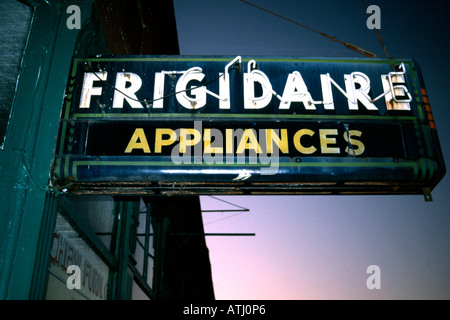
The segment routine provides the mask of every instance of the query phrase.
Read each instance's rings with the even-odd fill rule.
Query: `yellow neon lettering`
[[[365,145],[360,141],[353,138],[355,136],[360,137],[362,134],[362,132],[358,130],[349,130],[347,135],[347,132],[344,132],[344,139],[353,146],[349,149],[348,145],[344,151],[350,155],[357,156],[362,154],[365,150]]]
[[[287,129],[280,129],[280,133],[281,137],[276,133],[274,129],[266,129],[266,143],[267,153],[273,153],[273,143],[275,143],[280,151],[283,153],[288,153],[289,148],[288,147],[288,140]]]
[[[225,137],[226,145],[226,153],[228,154],[232,154],[233,152],[234,141],[233,140],[233,134],[234,130],[232,129],[226,129],[226,139]]]
[[[254,130],[250,129],[245,129],[242,137],[240,141],[237,149],[236,154],[240,154],[244,152],[245,148],[246,149],[250,150],[251,149],[255,151],[257,153],[262,153],[262,151],[259,144]]]
[[[223,147],[211,147],[211,129],[204,129],[204,153],[207,154],[211,154],[215,153],[215,154],[219,153],[223,153]]]
[[[338,154],[340,153],[340,149],[336,147],[329,147],[330,144],[336,144],[336,138],[332,137],[328,137],[331,135],[337,135],[339,130],[335,129],[319,129],[321,152],[325,154],[327,153],[330,154]]]
[[[190,146],[194,146],[196,144],[201,141],[201,134],[198,130],[191,128],[181,128],[180,131],[180,153],[185,153],[186,151],[186,147]],[[193,139],[187,139],[187,136],[193,136]]]
[[[144,153],[149,153],[151,152],[143,128],[136,128],[124,152],[126,153],[130,153],[135,149],[142,149]]]
[[[306,135],[313,136],[315,132],[309,129],[301,129],[296,132],[294,136],[294,145],[296,149],[300,152],[304,154],[310,154],[314,153],[317,149],[313,146],[308,147],[304,147],[301,143],[301,136]]]
[[[155,153],[161,153],[162,147],[163,146],[168,146],[174,143],[177,139],[177,135],[175,131],[171,129],[167,128],[157,128],[155,131]],[[169,139],[162,139],[163,134],[164,135],[169,135]]]

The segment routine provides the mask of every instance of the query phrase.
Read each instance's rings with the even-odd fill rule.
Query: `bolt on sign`
[[[418,65],[410,59],[324,59],[245,57],[135,56],[74,58],[66,92],[52,174],[52,183],[57,187],[70,192],[156,194],[427,194],[436,186],[446,171],[428,98]]]

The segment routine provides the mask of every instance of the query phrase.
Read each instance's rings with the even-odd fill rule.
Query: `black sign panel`
[[[152,56],[148,57],[113,57],[74,59],[63,108],[53,175],[53,184],[75,192],[131,193],[142,194],[178,193],[199,194],[260,193],[264,194],[287,193],[327,194],[360,193],[421,193],[434,187],[444,174],[445,170],[429,103],[417,64],[410,60],[358,59],[315,59],[285,58]]]
[[[129,155],[135,156],[156,155],[165,156],[189,154],[191,156],[215,155],[218,160],[220,155],[227,156],[270,154],[277,152],[279,156],[296,157],[326,156],[335,157],[352,156],[405,158],[405,152],[402,139],[401,126],[393,124],[379,125],[368,123],[348,124],[334,123],[301,122],[267,123],[262,122],[254,123],[239,123],[233,122],[211,123],[179,121],[175,124],[171,122],[157,121],[148,122],[144,121],[114,121],[107,123],[97,121],[88,124],[85,154],[89,156],[118,156]],[[180,144],[180,136],[183,140]]]

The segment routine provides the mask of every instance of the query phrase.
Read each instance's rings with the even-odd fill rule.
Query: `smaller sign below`
[[[108,268],[89,246],[62,216],[58,212],[55,229],[53,236],[53,242],[50,254],[49,275],[45,300],[106,300],[108,291],[109,272]]]

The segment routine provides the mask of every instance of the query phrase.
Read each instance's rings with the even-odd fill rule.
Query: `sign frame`
[[[412,59],[284,58],[275,57],[185,56],[108,56],[104,57],[74,58],[69,78],[61,116],[60,127],[51,177],[52,185],[61,190],[76,193],[132,194],[136,195],[233,194],[425,194],[427,200],[431,200],[430,192],[445,175],[445,166],[427,94],[419,66]],[[135,123],[143,127],[149,124],[160,124],[159,129],[173,126],[172,131],[188,128],[187,121],[193,124],[187,129],[206,128],[228,124],[233,128],[256,129],[258,124],[266,124],[265,128],[275,128],[278,136],[284,125],[293,126],[301,122],[306,133],[302,139],[309,139],[307,135],[324,138],[326,150],[338,149],[337,139],[347,136],[356,148],[357,135],[350,137],[348,128],[378,126],[400,132],[403,155],[352,156],[345,146],[340,150],[340,156],[325,154],[301,154],[278,157],[276,174],[262,173],[268,165],[269,153],[264,161],[257,153],[253,159],[248,154],[239,160],[235,153],[231,162],[197,162],[195,150],[187,157],[174,159],[174,154],[135,155],[131,153],[118,154],[86,154],[93,140],[92,134],[109,125],[122,129]],[[307,111],[306,96],[296,95],[302,87],[301,80],[291,96],[292,105],[286,110],[281,110],[287,87],[273,86],[269,108],[245,109],[245,101],[241,103],[239,112],[234,110],[233,90],[241,90],[239,97],[242,102],[242,90],[232,86],[225,90],[216,83],[228,76],[228,81],[244,79],[249,73],[261,80],[267,73],[270,85],[274,72],[267,72],[271,69],[281,69],[282,80],[298,71],[311,97],[324,96],[322,110],[319,103]],[[380,103],[384,100],[388,101],[386,93],[373,77],[369,77],[374,87],[369,93],[373,98],[378,95],[377,112],[361,106],[361,101],[357,101],[356,112],[350,111],[350,91],[341,77],[367,70],[378,70],[378,78],[387,68],[393,73],[403,71],[403,97],[398,99],[399,105],[408,100],[410,111],[396,110],[381,111]],[[122,91],[117,89],[119,77],[125,78],[131,73],[138,74],[143,71],[141,78],[155,78],[150,89],[155,100],[136,99],[144,107],[140,110],[132,108],[126,94],[128,87],[122,83]],[[209,65],[218,65],[211,74],[205,71],[201,80],[198,72],[189,80],[198,84],[190,89],[184,84],[184,100],[192,103],[183,107],[180,91],[157,88],[156,74],[162,70],[168,72],[162,76],[176,79],[177,88],[186,72],[171,75],[169,70],[188,70],[199,66],[206,71]],[[341,99],[333,111],[326,110],[324,83],[324,73],[313,68],[330,69],[333,93]],[[79,113],[83,92],[83,74],[92,73],[91,79],[89,107]],[[191,100],[199,97],[203,88],[207,88],[206,96],[216,104],[206,102],[197,109]],[[231,99],[229,109],[220,104],[220,97],[225,91]],[[120,95],[126,113],[116,110],[113,100]],[[262,79],[261,86],[251,93],[255,102],[265,90]],[[320,125],[327,127],[340,126],[332,129],[331,135],[320,131]],[[104,74],[116,74],[116,83],[102,78]],[[251,150],[252,137],[247,136],[244,145]],[[315,73],[316,85],[311,87],[310,73]],[[142,146],[142,135],[134,140],[136,146]],[[321,139],[314,149],[324,148]],[[145,66],[153,64],[156,68],[147,70]],[[102,90],[95,86],[93,82],[102,84]],[[342,108],[344,97],[349,105]],[[322,83],[322,92],[318,91],[318,83]],[[101,140],[91,150],[101,145]],[[283,70],[287,65],[290,73]],[[280,103],[276,111],[275,102]],[[390,141],[386,135],[383,141]],[[167,107],[173,112],[165,112]]]

